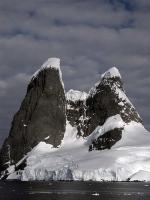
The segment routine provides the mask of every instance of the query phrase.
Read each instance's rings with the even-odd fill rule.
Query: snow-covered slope
[[[103,181],[124,181],[131,180],[131,181],[136,179],[141,180],[149,180],[150,168],[150,133],[144,128],[142,124],[133,122],[126,124],[122,121],[120,116],[117,115],[113,118],[108,119],[101,129],[98,127],[96,128],[101,130],[102,135],[105,131],[115,127],[124,127],[122,139],[113,146],[110,150],[96,151],[89,152],[88,147],[91,140],[98,136],[94,132],[86,138],[77,138],[76,136],[77,130],[73,127],[67,121],[67,127],[65,135],[60,148],[52,148],[52,146],[43,142],[39,143],[32,151],[28,153],[27,165],[23,171],[15,172],[9,175],[8,179],[12,179],[16,178],[24,181],[33,180],[81,180],[88,181],[86,180]],[[143,174],[145,175],[143,179],[138,174],[142,171],[147,171]]]
[[[132,175],[129,179],[131,181],[148,181],[149,183],[150,179],[150,172],[145,171],[141,170],[138,171],[138,172]]]

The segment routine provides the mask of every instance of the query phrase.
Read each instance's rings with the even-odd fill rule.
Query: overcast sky
[[[121,71],[127,94],[132,102],[135,106],[140,114],[146,127],[150,129],[150,73],[150,0],[23,0],[0,0],[0,145],[8,134],[10,127],[10,123],[14,114],[18,109],[25,94],[27,84],[31,76],[48,57],[60,57],[63,74],[63,79],[67,90],[71,88],[75,89],[88,91],[91,86],[100,79],[100,74],[115,65]]]

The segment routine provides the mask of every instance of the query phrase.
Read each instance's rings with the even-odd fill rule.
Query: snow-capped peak
[[[47,61],[46,60],[42,66],[41,66],[39,70],[38,70],[32,75],[31,80],[32,81],[38,76],[41,71],[45,69],[50,69],[48,68],[52,69],[56,69],[59,73],[59,77],[63,87],[64,89],[64,84],[62,78],[62,73],[60,67],[60,58],[48,58]]]
[[[119,77],[121,80],[121,75],[118,69],[114,66],[114,67],[111,68],[103,74],[102,73],[101,78],[108,78]]]
[[[60,67],[60,59],[58,58],[48,58],[48,60],[40,67],[43,68],[54,68],[59,69]]]
[[[86,99],[88,95],[86,92],[82,91],[81,91],[70,89],[66,94],[66,96],[67,100],[74,101],[74,102],[80,100],[82,101]]]
[[[106,73],[101,74],[101,79],[94,85],[95,86],[91,88],[89,92],[89,95],[93,95],[92,96],[96,93],[96,89],[99,84],[100,84],[103,79],[107,79],[117,77],[121,79],[122,79],[121,76],[121,75],[118,69],[114,66],[114,67],[111,68],[105,72]]]
[[[60,59],[58,58],[48,58],[46,62],[44,62],[44,63],[40,68],[40,69],[35,72],[32,77],[33,79],[37,77],[37,76],[41,70],[49,68],[53,68],[59,70],[60,72]]]

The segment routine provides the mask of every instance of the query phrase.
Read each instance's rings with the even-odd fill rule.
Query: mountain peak
[[[42,71],[44,69],[52,68],[56,69],[60,71],[60,59],[59,58],[51,57],[53,58],[48,58],[42,65],[39,70],[38,70],[34,73],[32,77],[33,79],[37,77],[40,71]]]
[[[60,59],[58,58],[54,58],[56,57],[52,58],[54,57],[50,58],[48,58],[46,62],[40,67],[43,68],[54,68],[59,69],[60,67]]]
[[[25,154],[32,148],[40,142],[45,140],[55,147],[60,145],[61,141],[63,138],[65,130],[66,121],[65,98],[65,94],[63,82],[61,76],[60,64],[60,60],[56,58],[49,58],[34,75],[29,84],[27,88],[27,92],[23,101],[20,107],[13,120],[9,135],[3,147],[2,152],[2,157],[0,154],[0,167],[4,168],[8,166],[4,164],[12,161],[18,162],[22,157]],[[10,145],[10,150],[6,147]]]
[[[114,67],[111,68],[103,74],[102,73],[101,78],[112,78],[117,77],[121,79],[121,75],[118,69],[114,66]]]

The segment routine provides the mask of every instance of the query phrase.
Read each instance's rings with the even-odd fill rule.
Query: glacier
[[[44,142],[41,142],[28,153],[27,158],[27,166],[22,170],[15,172],[13,167],[11,165],[10,174],[7,179],[18,179],[23,181],[46,180],[70,180],[87,181],[91,180],[96,181],[133,181],[136,179],[144,181],[150,181],[150,134],[141,123],[133,122],[126,124],[122,121],[120,116],[116,114],[116,116],[108,118],[103,127],[97,127],[93,133],[89,136],[85,138],[81,137],[78,138],[76,134],[77,132],[76,128],[71,126],[68,121],[65,134],[61,144],[58,148],[53,148],[53,146]],[[89,140],[96,139],[94,138],[99,136],[97,134],[98,130],[102,130],[100,134],[113,127],[124,127],[122,139],[115,144],[109,151],[109,149],[100,151],[95,150],[89,153],[88,146]],[[143,170],[144,172],[144,178],[143,175]]]

